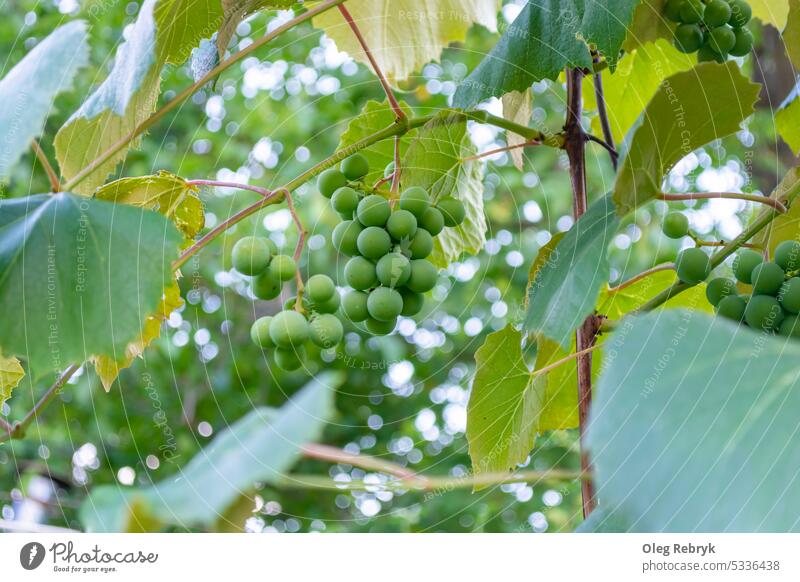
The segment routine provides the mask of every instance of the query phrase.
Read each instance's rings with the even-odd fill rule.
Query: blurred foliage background
[[[281,303],[255,300],[229,263],[229,249],[243,234],[269,234],[278,245],[292,250],[296,239],[287,209],[270,209],[240,224],[185,267],[181,281],[185,307],[171,316],[160,339],[105,394],[93,371],[81,371],[31,429],[26,439],[0,445],[0,505],[3,519],[79,528],[75,509],[93,486],[106,483],[145,484],[171,475],[219,432],[257,405],[281,405],[320,366],[347,370],[347,381],[335,400],[339,416],[327,428],[322,441],[351,451],[377,456],[431,475],[465,475],[471,470],[464,435],[468,394],[476,352],[486,334],[520,318],[530,266],[542,244],[573,225],[566,157],[548,148],[529,148],[520,173],[505,153],[488,158],[486,199],[490,226],[489,241],[480,256],[466,257],[443,273],[420,318],[403,320],[394,336],[366,338],[351,330],[337,353],[311,354],[308,372],[280,372],[249,339],[249,326],[256,317],[276,311]],[[146,175],[164,168],[185,177],[247,182],[275,188],[334,151],[339,135],[368,99],[384,99],[372,72],[356,64],[321,33],[304,24],[234,68],[159,123],[119,169],[119,176]],[[229,519],[248,531],[387,531],[518,532],[571,531],[580,520],[580,491],[575,482],[501,485],[477,492],[458,490],[426,498],[422,493],[318,491],[264,487]],[[770,191],[792,159],[773,131],[772,112],[790,90],[781,80],[785,59],[772,31],[761,31],[758,58],[746,66],[766,85],[761,110],[738,135],[687,157],[668,179],[674,191]],[[120,0],[0,0],[0,39],[4,73],[53,28],[75,17],[89,20],[93,51],[91,66],[82,71],[75,91],[60,97],[41,144],[52,159],[51,137],[106,73],[125,28],[137,15],[140,2]],[[397,89],[412,108],[445,108],[456,86],[496,42],[497,36],[474,27],[465,44],[448,48],[440,59]],[[656,202],[626,221],[612,243],[612,280],[622,280],[650,266],[673,259],[683,243],[664,238],[658,225],[667,205]],[[297,192],[297,204],[311,234],[301,267],[304,274],[339,274],[343,265],[328,241],[338,218],[310,183]],[[694,230],[710,240],[735,237],[753,211],[748,203],[718,200],[685,205]],[[530,469],[580,468],[575,430],[543,435],[527,463]],[[558,132],[564,117],[564,88],[556,82],[534,85],[534,121]],[[203,191],[208,228],[254,200],[253,193],[221,189]],[[2,190],[3,197],[48,191],[46,177],[30,155]],[[605,150],[589,146],[590,192],[594,200],[609,190],[614,176]],[[259,14],[238,26],[232,50],[242,47],[291,16],[275,12]],[[365,478],[362,469],[303,460],[295,470],[344,480]],[[27,411],[45,386],[23,383],[2,411],[13,420]],[[192,82],[189,65],[168,69],[163,76],[162,101]],[[472,139],[485,151],[504,145],[504,134],[488,126],[471,125]],[[517,0],[504,4],[502,17],[512,21],[524,2]],[[499,101],[485,105],[499,114]]]

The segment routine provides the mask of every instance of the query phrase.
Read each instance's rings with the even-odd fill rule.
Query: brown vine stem
[[[781,213],[786,213],[787,209],[781,202],[771,197],[739,193],[731,193],[724,192],[720,193],[699,193],[669,194],[661,193],[657,195],[658,199],[669,202],[674,201],[679,201],[709,199],[731,199],[749,201],[770,206]]]
[[[595,94],[595,100],[597,104],[598,117],[600,121],[604,140],[602,142],[595,140],[602,145],[608,150],[614,170],[616,171],[618,167],[618,155],[610,125],[604,93],[603,81],[601,71],[595,70],[593,74],[593,82]],[[595,66],[599,64],[600,60],[598,55],[595,51],[593,54],[593,62]]]
[[[58,176],[53,167],[50,163],[45,153],[37,141],[33,140],[31,144],[33,152],[43,168],[49,180],[52,192],[56,193],[60,191],[60,181]]]
[[[583,104],[582,99],[582,84],[584,73],[579,69],[567,69],[567,111],[564,129],[565,135],[564,147],[569,160],[569,170],[573,196],[573,215],[576,222],[585,213],[588,204],[585,157],[587,140],[581,122]],[[591,464],[584,442],[589,409],[591,404],[592,392],[592,356],[588,350],[594,345],[599,326],[596,316],[592,315],[586,319],[576,333],[576,342],[577,352],[583,354],[577,358],[579,425],[581,445],[581,470],[588,475],[591,471]],[[586,478],[581,484],[583,514],[585,518],[592,512],[596,505],[594,481]]]
[[[619,292],[632,285],[656,273],[669,270],[674,270],[676,264],[672,263],[664,263],[646,270],[636,275],[614,287],[608,289],[608,295],[612,295]]]
[[[341,449],[327,445],[316,443],[308,443],[301,447],[302,454],[307,457],[328,462],[346,464],[369,470],[385,473],[407,481],[417,481],[424,483],[426,479],[415,472],[398,464],[372,456],[350,453]]]

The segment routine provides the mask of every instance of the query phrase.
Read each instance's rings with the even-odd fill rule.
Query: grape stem
[[[646,270],[615,286],[608,289],[608,295],[612,295],[619,292],[648,277],[656,273],[669,270],[674,270],[676,264],[672,263],[664,263]]]
[[[56,193],[60,191],[60,181],[58,176],[43,150],[37,140],[32,140],[31,145],[32,149],[36,157],[40,163],[48,178],[53,193]]]
[[[596,344],[589,347],[569,355],[537,370],[531,373],[531,379],[545,374],[565,364],[589,354],[602,346],[600,344]]]
[[[659,193],[656,197],[661,200],[669,202],[674,201],[679,201],[709,199],[731,199],[749,201],[767,205],[772,207],[780,213],[787,213],[787,208],[779,201],[770,197],[740,193],[720,192],[722,193],[696,193],[674,194]]]
[[[613,168],[616,171],[618,167],[618,160],[619,156],[615,146],[614,139],[609,120],[606,103],[602,76],[601,71],[594,70],[593,75],[593,82],[598,115],[600,122],[604,140],[602,144],[608,151],[610,156]],[[600,58],[596,50],[592,52],[594,67],[600,63]]]
[[[283,194],[286,200],[288,208],[290,212],[298,233],[298,238],[293,257],[295,262],[298,266],[295,272],[295,278],[297,290],[295,304],[295,310],[301,313],[305,311],[302,305],[302,300],[305,287],[302,278],[299,266],[300,257],[307,237],[307,232],[295,208],[292,193],[284,189]]]
[[[463,158],[463,161],[471,161],[492,156],[497,154],[514,150],[519,148],[539,146],[542,145],[541,142],[533,140],[529,140],[518,144],[509,145],[484,152]]]
[[[598,144],[608,151],[611,158],[613,167],[616,170],[618,162],[618,153],[614,146],[609,143],[605,140],[591,134],[587,134],[586,137],[587,141],[593,142]]]

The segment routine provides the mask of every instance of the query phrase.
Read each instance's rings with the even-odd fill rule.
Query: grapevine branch
[[[676,264],[672,263],[664,263],[646,270],[609,289],[607,294],[612,295],[619,292],[648,277],[656,273],[668,270],[674,270]]]
[[[740,193],[731,193],[727,192],[715,193],[702,193],[695,193],[673,194],[659,193],[657,196],[658,199],[669,202],[676,201],[696,200],[707,199],[729,199],[749,201],[770,206],[780,213],[786,213],[787,209],[782,203],[774,198],[764,196]]]
[[[60,188],[60,181],[57,174],[48,159],[45,153],[37,141],[33,140],[31,144],[32,149],[43,168],[48,178],[53,193],[59,192]]]
[[[618,166],[618,153],[615,146],[613,134],[611,130],[605,98],[602,76],[600,71],[595,70],[593,74],[593,81],[595,93],[595,100],[597,104],[597,110],[604,139],[602,142],[596,139],[591,140],[601,144],[608,150],[614,170],[616,171]],[[595,66],[600,63],[599,55],[595,52],[593,55],[593,62]]]
[[[463,158],[463,161],[471,161],[495,155],[501,153],[511,151],[515,149],[527,147],[532,147],[542,145],[541,142],[534,140],[529,140],[518,144],[510,145],[490,150],[477,154]]]

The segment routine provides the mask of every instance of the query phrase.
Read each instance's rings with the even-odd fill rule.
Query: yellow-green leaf
[[[0,352],[0,406],[11,397],[12,390],[16,387],[25,375],[25,371],[17,358],[13,356],[9,357],[4,357]]]
[[[800,69],[800,0],[789,0],[790,12],[785,30],[783,32],[783,40],[786,47],[787,53],[792,61],[796,69]]]
[[[765,24],[772,24],[779,30],[783,30],[786,25],[789,14],[789,0],[748,0],[753,12],[753,17],[760,19]]]
[[[532,113],[532,91],[530,88],[523,92],[517,91],[512,91],[502,96],[503,114],[505,118],[526,127],[530,121]],[[523,159],[524,153],[522,148],[517,147],[509,152],[512,160],[516,168],[521,171],[523,170]],[[518,146],[527,140],[511,131],[507,131],[506,136],[507,146]]]

